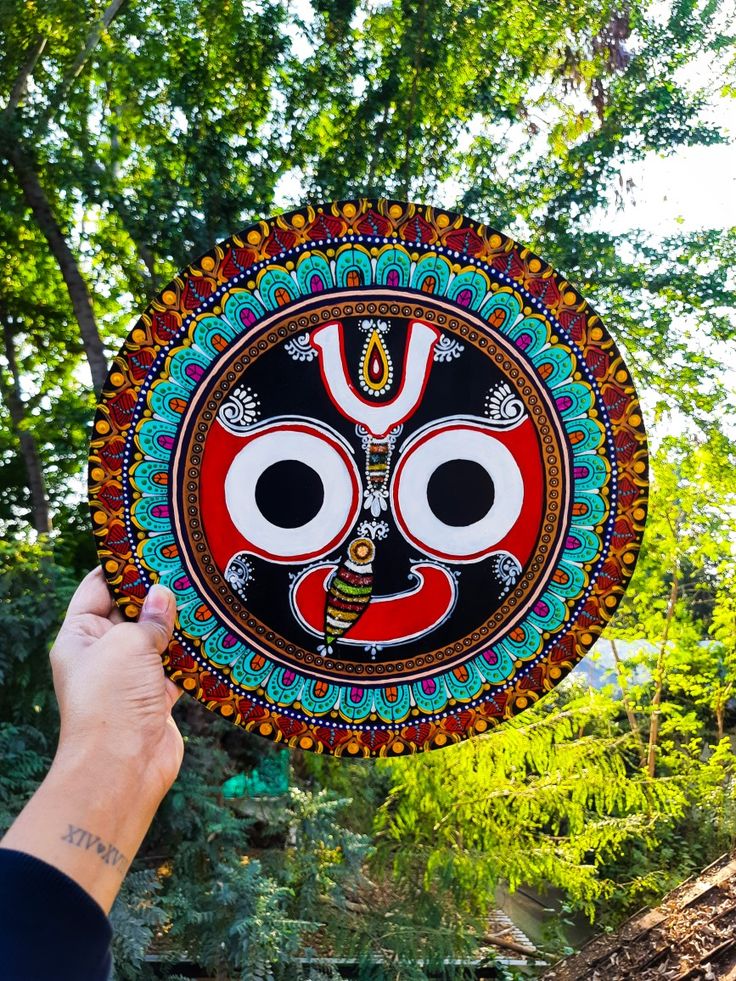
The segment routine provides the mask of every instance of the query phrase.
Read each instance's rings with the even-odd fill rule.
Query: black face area
[[[492,508],[495,498],[495,489],[492,479],[485,469],[475,461],[463,459],[449,460],[438,467],[430,478],[427,489],[427,497],[430,508],[437,518],[446,524],[458,527],[464,527],[481,520]]]
[[[295,528],[305,524],[314,518],[319,512],[324,499],[324,490],[322,482],[316,471],[302,461],[289,459],[275,463],[266,469],[257,481],[255,492],[256,504],[264,517],[272,523],[284,528]]]
[[[276,417],[302,417],[332,429],[349,444],[365,489],[366,453],[355,425],[337,410],[325,388],[318,359],[300,360],[290,355],[283,343],[262,356],[250,366],[242,379],[260,399],[260,423]],[[442,624],[419,638],[373,650],[338,639],[333,644],[334,656],[346,661],[382,663],[416,656],[457,642],[484,624],[500,604],[506,591],[494,571],[494,561],[490,559],[446,566],[457,578],[457,601],[453,611]],[[404,425],[394,445],[390,472],[395,473],[402,447],[419,428],[451,416],[483,416],[489,389],[507,380],[497,364],[468,342],[457,358],[433,361],[421,403]],[[390,507],[376,516],[363,506],[344,542],[318,562],[344,563],[350,541],[369,533],[360,525],[377,521],[383,525],[381,537],[374,537],[373,596],[385,596],[410,590],[417,584],[410,571],[416,562],[439,561],[405,539],[399,531]],[[313,652],[325,641],[302,628],[290,606],[290,586],[309,565],[270,562],[250,555],[253,572],[244,601],[249,612],[288,641]],[[255,502],[267,519],[283,528],[297,528],[314,517],[325,498],[321,480],[307,461],[288,460],[270,465],[258,482]],[[453,459],[439,466],[429,481],[427,494],[430,510],[445,524],[460,528],[482,519],[493,505],[497,492],[486,470],[470,459]],[[401,383],[408,326],[407,318],[392,317],[380,338],[392,362],[393,382],[382,395],[369,399],[378,406],[395,398]],[[344,356],[352,387],[363,398],[369,398],[360,385],[361,358],[366,340],[362,317],[343,317]],[[448,341],[456,336],[447,332]]]

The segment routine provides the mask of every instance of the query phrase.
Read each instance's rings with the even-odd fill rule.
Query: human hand
[[[49,773],[4,837],[0,846],[26,852],[62,871],[82,886],[107,913],[118,892],[125,872],[136,853],[162,799],[178,773],[183,753],[183,741],[170,714],[180,692],[164,673],[160,655],[167,646],[174,627],[175,601],[169,589],[153,586],[137,623],[124,622],[110,595],[100,569],[89,574],[76,591],[50,656],[61,717],[59,746]]]
[[[172,592],[155,584],[147,596],[138,622],[125,622],[110,594],[101,570],[97,568],[82,581],[72,600],[50,655],[61,718],[61,729],[58,756],[63,759],[94,760],[97,768],[135,768],[137,790],[160,800],[170,788],[180,768],[183,752],[183,740],[170,714],[181,692],[165,675],[160,658],[173,632],[176,608]]]

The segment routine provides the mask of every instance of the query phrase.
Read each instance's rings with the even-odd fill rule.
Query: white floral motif
[[[301,333],[291,340],[284,344],[284,349],[289,356],[294,360],[300,362],[310,362],[318,356],[318,352],[310,344],[309,334]]]
[[[508,423],[520,421],[524,417],[525,413],[522,401],[512,391],[508,383],[504,381],[499,383],[491,388],[488,393],[485,401],[487,417],[495,422]]]
[[[522,571],[521,566],[516,558],[511,554],[506,552],[502,552],[494,556],[492,560],[492,569],[495,576],[502,586],[501,597],[505,596],[516,583]]]
[[[239,385],[231,391],[221,405],[218,411],[218,420],[227,430],[236,435],[240,435],[256,422],[260,414],[260,401],[249,386]]]
[[[246,600],[247,586],[252,582],[254,574],[254,568],[252,563],[243,552],[234,555],[229,561],[224,574],[225,579],[234,591],[241,599]]]
[[[369,489],[365,490],[363,496],[365,508],[369,509],[374,518],[378,518],[381,514],[387,510],[388,492],[383,488],[375,491]]]
[[[368,537],[374,540],[383,540],[389,535],[389,525],[384,521],[379,521],[374,520],[370,521],[362,521],[357,528],[357,535],[364,537]]]
[[[434,362],[449,362],[459,357],[464,350],[464,345],[455,339],[451,339],[447,335],[442,334],[436,344],[434,351]]]

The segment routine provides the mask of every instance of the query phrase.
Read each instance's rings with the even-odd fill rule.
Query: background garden
[[[736,10],[714,0],[184,0],[0,0],[0,830],[7,826],[48,766],[58,722],[46,654],[71,591],[96,560],[84,497],[88,431],[108,361],[149,298],[194,257],[252,221],[304,201],[385,195],[442,205],[487,222],[531,246],[578,286],[603,316],[636,377],[651,438],[653,487],[648,530],[635,578],[593,661],[523,716],[483,738],[416,759],[361,764],[287,751],[226,725],[187,698],[176,709],[188,745],[182,774],[162,807],[114,912],[119,978],[175,977],[189,961],[216,978],[404,979],[468,976],[489,945],[489,916],[502,895],[521,887],[551,907],[534,942],[543,955],[558,956],[581,938],[581,922],[607,929],[731,847],[736,833],[736,467],[734,410],[736,230],[725,221],[654,224],[634,176],[640,163],[706,148],[690,172],[693,196],[725,175],[708,164],[730,139],[720,120],[736,93]]]

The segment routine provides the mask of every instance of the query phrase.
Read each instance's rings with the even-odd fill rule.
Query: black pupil
[[[297,460],[283,460],[268,467],[261,475],[256,484],[255,495],[256,503],[263,517],[276,526],[283,528],[294,528],[302,526],[311,520],[318,514],[324,499],[324,488],[318,473],[305,463]]]
[[[494,504],[495,492],[493,481],[485,469],[475,461],[463,459],[455,459],[441,464],[430,477],[427,488],[427,497],[430,509],[439,520],[448,525],[459,527],[470,525],[482,519],[489,511]]]

